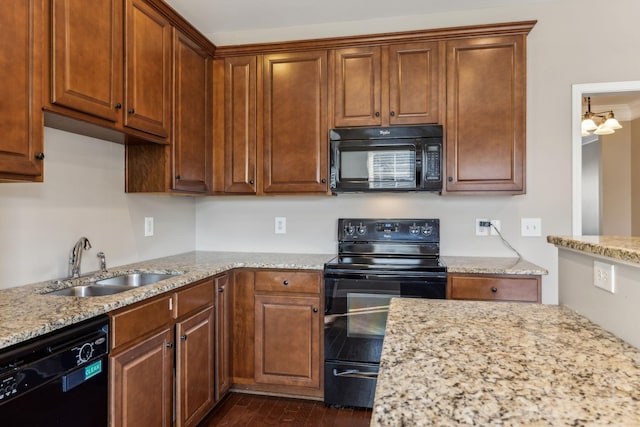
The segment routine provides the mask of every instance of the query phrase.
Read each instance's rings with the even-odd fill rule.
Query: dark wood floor
[[[338,427],[365,427],[370,425],[371,410],[326,407],[322,402],[274,397],[231,393],[198,427],[231,426],[247,427],[270,426]]]

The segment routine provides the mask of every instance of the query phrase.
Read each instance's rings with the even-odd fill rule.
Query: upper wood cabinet
[[[83,0],[51,0],[50,21],[51,65],[50,100],[52,104],[88,114],[114,123],[121,122],[121,112],[123,100],[122,84],[123,68],[123,0],[100,0],[88,2]]]
[[[525,179],[526,61],[525,49],[526,35],[520,35],[461,39],[446,42],[447,80],[446,149],[447,192],[466,191],[484,191],[520,194],[525,192]]]
[[[43,165],[43,115],[41,110],[42,68],[42,38],[44,21],[43,0],[30,0],[13,3],[4,9],[0,15],[0,26],[4,35],[0,39],[0,75],[4,77],[0,82],[0,180],[42,181]]]
[[[207,52],[190,39],[176,30],[174,47],[175,51],[174,65],[175,85],[174,93],[173,158],[174,171],[173,180],[173,189],[183,191],[207,193],[211,190],[212,170],[212,121],[210,117],[212,105],[211,81],[212,77],[212,59]]]
[[[328,132],[327,109],[327,50],[264,55],[263,60],[262,140],[263,160],[263,177],[262,188],[265,193],[326,193],[328,189]]]
[[[440,75],[439,42],[417,42],[413,43],[379,46],[347,48],[335,50],[334,87],[334,123],[335,127],[350,126],[379,126],[436,123],[440,121]]]
[[[258,56],[253,55],[240,57],[226,58],[224,62],[224,109],[225,113],[224,124],[224,191],[228,193],[244,193],[251,194],[257,192],[257,162],[257,78]]]
[[[172,25],[165,17],[143,0],[126,0],[125,31],[125,50],[126,54],[125,67],[125,99],[124,103],[125,117],[124,122],[125,126],[149,133],[164,138],[168,138],[170,129],[171,108],[172,34]]]

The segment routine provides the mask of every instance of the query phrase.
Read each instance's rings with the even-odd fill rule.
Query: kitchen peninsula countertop
[[[640,351],[566,307],[535,304],[411,299],[393,299],[388,318],[371,424],[375,427],[412,426],[505,425],[640,425]]]
[[[640,237],[610,236],[548,236],[546,240],[560,248],[570,249],[591,254],[598,255],[629,262],[640,264]]]
[[[47,333],[52,331],[195,282],[202,279],[239,267],[250,268],[297,269],[322,270],[326,262],[335,256],[330,254],[243,253],[195,251],[112,268],[106,273],[97,273],[75,279],[65,279],[43,282],[0,290],[0,349]],[[83,298],[63,296],[45,295],[45,292],[76,285],[86,284],[89,280],[110,277],[120,274],[139,271],[175,273],[184,273],[155,284],[139,287],[125,292],[107,296]]]

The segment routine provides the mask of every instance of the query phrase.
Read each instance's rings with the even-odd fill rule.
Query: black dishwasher
[[[108,426],[108,371],[109,325],[107,316],[101,316],[53,332],[16,345],[0,351],[0,425],[16,427],[50,427],[65,426],[72,427],[89,426],[93,427]]]

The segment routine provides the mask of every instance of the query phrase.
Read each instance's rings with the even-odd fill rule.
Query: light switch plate
[[[611,293],[615,293],[615,269],[613,264],[603,262],[594,260],[593,271],[593,280],[594,286],[605,290]]]
[[[149,237],[154,235],[154,218],[152,217],[145,217],[144,220],[144,235],[145,237]]]

